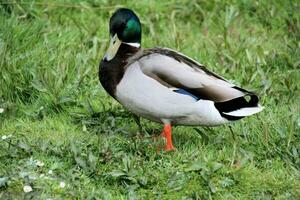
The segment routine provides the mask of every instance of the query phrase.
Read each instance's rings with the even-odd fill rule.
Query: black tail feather
[[[224,112],[226,113],[234,111],[242,108],[251,107],[256,107],[258,104],[258,98],[254,93],[253,95],[252,93],[245,96],[236,98],[228,101],[222,102],[215,102],[214,104],[217,109],[221,115],[223,117],[229,120],[237,120],[242,118],[244,117],[229,116],[231,115],[224,114]],[[251,97],[249,101],[248,102],[245,98],[246,96],[250,96]]]

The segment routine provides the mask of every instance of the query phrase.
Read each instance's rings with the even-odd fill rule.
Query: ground
[[[300,1],[229,0],[199,1],[193,0],[173,1],[101,1],[94,0],[38,1],[8,1],[0,3],[0,189],[0,199],[274,199],[300,199],[300,104]],[[109,17],[118,7],[127,7],[135,10],[142,22],[142,44],[144,48],[159,46],[168,47],[183,52],[234,83],[257,93],[264,108],[263,112],[228,125],[216,127],[175,127],[173,131],[174,144],[178,150],[172,152],[157,152],[157,148],[163,141],[155,141],[152,136],[160,133],[162,125],[142,119],[142,130],[137,126],[132,115],[105,92],[98,81],[98,65],[106,50],[109,38],[108,27]]]

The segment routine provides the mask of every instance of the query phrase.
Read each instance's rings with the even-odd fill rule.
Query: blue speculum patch
[[[180,89],[172,90],[175,92],[180,94],[187,95],[193,98],[197,101],[199,101],[197,100],[201,99],[196,96],[183,89],[179,88]]]

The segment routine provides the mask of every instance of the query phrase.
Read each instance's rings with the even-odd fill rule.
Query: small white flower
[[[32,191],[33,190],[31,186],[30,185],[26,185],[23,187],[23,191],[26,193],[28,193]]]
[[[10,135],[4,135],[0,138],[3,140],[5,140],[11,137],[12,137],[11,133]]]
[[[23,178],[25,178],[25,177],[30,175],[28,174],[30,173],[26,172],[23,171],[18,174]]]
[[[53,174],[53,172],[54,171],[50,170],[49,169],[48,174]]]
[[[63,182],[60,182],[59,186],[60,188],[64,188],[66,186],[65,182],[61,181]]]
[[[34,175],[29,175],[28,178],[32,180],[36,180],[38,178]]]
[[[0,114],[4,112],[4,109],[2,108],[0,108]]]
[[[42,161],[36,160],[36,164],[39,168],[40,167],[44,166],[44,163]]]
[[[44,178],[45,176],[45,174],[41,173],[43,174],[40,174],[39,178]]]

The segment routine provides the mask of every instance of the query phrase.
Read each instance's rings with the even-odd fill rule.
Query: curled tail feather
[[[222,102],[215,102],[215,106],[221,115],[223,117],[229,120],[237,120],[257,113],[263,110],[264,107],[260,106],[258,103],[258,98],[255,94],[251,93],[246,93],[245,96],[232,99],[228,101]],[[247,101],[246,97],[250,97],[250,101]]]

